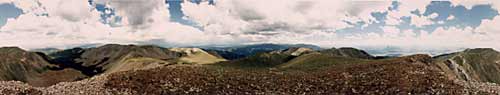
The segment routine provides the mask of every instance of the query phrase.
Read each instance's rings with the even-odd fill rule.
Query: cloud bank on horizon
[[[429,1],[425,0],[411,1],[353,1],[331,0],[205,0],[180,1],[176,0],[27,0],[0,0],[0,46],[19,46],[25,48],[42,48],[46,47],[67,48],[80,45],[106,43],[137,44],[154,44],[170,46],[223,45],[233,45],[257,43],[302,43],[319,45],[323,47],[339,47],[343,46],[358,47],[384,47],[389,46],[422,49],[443,49],[485,47],[500,49],[500,26],[500,18],[499,14],[500,0],[475,0]]]

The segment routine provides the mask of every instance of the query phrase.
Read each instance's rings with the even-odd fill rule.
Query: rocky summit
[[[226,59],[213,48],[166,48],[148,45],[144,46],[110,44],[97,47],[85,48],[77,48],[62,50],[53,49],[49,52],[29,51],[14,47],[0,48],[0,93],[10,95],[14,94],[45,95],[135,95],[139,94],[154,95],[161,95],[182,94],[189,95],[224,94],[239,95],[243,94],[288,95],[304,94],[313,95],[348,95],[413,94],[426,95],[430,94],[447,95],[480,94],[500,94],[499,77],[500,70],[499,65],[500,53],[493,49],[477,48],[433,57],[423,54],[398,57],[386,57],[376,58],[362,50],[353,48],[346,48],[316,49],[305,47],[292,47],[260,52],[236,59]]]

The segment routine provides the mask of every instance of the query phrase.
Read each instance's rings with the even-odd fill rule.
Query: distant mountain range
[[[466,48],[460,48],[442,49],[436,48],[432,49],[420,48],[413,47],[415,48],[404,48],[393,46],[387,46],[385,47],[359,47],[372,55],[377,56],[391,56],[396,57],[409,55],[418,54],[428,54],[432,56],[437,56],[442,54],[456,52],[458,51],[468,49]]]
[[[319,50],[326,49],[319,46],[308,44],[282,44],[265,43],[261,44],[240,45],[232,46],[188,46],[185,48],[199,48],[205,50],[209,52],[216,52],[223,57],[227,59],[236,59],[241,58],[261,52],[267,52],[272,51],[281,50],[293,47],[301,47],[310,48],[314,50]],[[417,54],[428,54],[432,56],[437,56],[442,54],[455,52],[466,49],[468,48],[445,49],[410,49],[402,48],[394,46],[378,47],[370,47],[362,46],[357,49],[362,49],[371,55],[374,56],[398,57],[403,56]],[[56,48],[37,48],[39,49],[34,49],[28,50],[35,52],[49,53],[60,50]],[[87,44],[85,45],[77,46],[77,48],[93,48],[106,45],[107,44]]]
[[[282,50],[294,47],[299,47],[310,48],[314,50],[318,50],[322,49],[318,46],[305,44],[256,44],[254,45],[247,45],[228,47],[199,47],[208,51],[212,51],[216,52],[223,57],[230,60],[235,59],[237,59],[245,57],[256,54],[262,52],[267,52],[279,50]]]
[[[299,45],[262,44],[227,47],[166,48],[150,45],[139,46],[133,45],[108,44],[97,47],[77,48],[62,50],[50,48],[27,51],[16,47],[8,47],[0,48],[0,80],[5,81],[19,81],[42,88],[24,89],[0,88],[0,93],[18,94],[22,92],[36,92],[48,94],[58,91],[92,91],[84,94],[122,93],[143,94],[239,94],[247,93],[280,94],[320,93],[355,94],[399,94],[403,93],[428,94],[453,94],[480,93],[495,94],[491,90],[500,91],[500,86],[485,84],[490,83],[500,83],[500,52],[487,48],[467,49],[463,51],[435,56],[421,54],[406,56],[374,56],[363,50],[348,47],[324,49],[313,45],[297,44]],[[11,85],[15,87],[31,87],[18,84],[4,84],[0,82],[0,85]],[[88,86],[96,86],[88,88],[76,88]],[[98,88],[103,90],[92,90]],[[61,88],[56,90],[51,88]]]

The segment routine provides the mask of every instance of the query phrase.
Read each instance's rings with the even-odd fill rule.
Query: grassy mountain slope
[[[27,81],[38,74],[47,71],[50,65],[49,63],[45,61],[42,57],[35,53],[25,51],[19,48],[13,47],[7,47],[5,48],[0,48],[0,80],[14,80]]]
[[[75,68],[81,71],[90,76],[91,76],[105,72],[112,72],[110,71],[106,71],[116,66],[127,66],[125,65],[116,65],[121,63],[129,58],[150,58],[162,60],[165,60],[177,58],[181,55],[180,54],[170,51],[164,48],[153,46],[145,46],[125,45],[110,44],[99,47],[86,49],[77,48],[58,52],[51,54],[53,58],[53,62],[61,64],[71,68]]]
[[[321,68],[335,65],[344,64],[354,63],[358,63],[366,61],[370,61],[369,60],[354,58],[345,57],[333,56],[323,54],[319,53],[309,53],[311,54],[307,54],[300,56],[299,56],[289,61],[278,66],[278,67],[282,68],[291,69],[306,69],[304,70],[311,69],[321,69]]]
[[[500,83],[500,52],[496,51],[492,49],[484,48],[480,48],[476,49],[468,49],[463,51],[436,57],[437,63],[435,64],[441,64],[447,66],[447,67],[441,69],[447,72],[450,76],[469,81],[490,82],[496,83]]]
[[[114,63],[107,65],[109,69],[104,72],[104,73],[108,74],[123,71],[135,70],[148,69],[158,67],[171,64],[171,63],[168,62],[163,60],[156,59],[144,57],[140,58],[126,58],[119,62]]]
[[[175,52],[182,54],[182,55],[178,60],[179,63],[197,64],[211,64],[223,61],[227,61],[227,60],[217,55],[215,55],[212,53],[207,52],[199,48],[171,48],[168,50]]]
[[[329,65],[350,62],[355,62],[369,59],[373,59],[374,57],[361,50],[356,49],[352,48],[345,48],[335,49],[335,48],[323,50],[315,51],[309,48],[297,48],[293,47],[291,48],[269,52],[259,53],[251,56],[226,62],[223,62],[223,64],[229,64],[236,65],[242,67],[281,67],[285,68],[292,67],[295,65],[300,66],[311,66],[320,67],[323,65]]]
[[[321,53],[326,55],[335,56],[349,57],[354,58],[369,59],[373,59],[374,57],[366,52],[365,51],[353,48],[343,47],[345,48],[341,48],[337,49],[335,48],[318,51]]]

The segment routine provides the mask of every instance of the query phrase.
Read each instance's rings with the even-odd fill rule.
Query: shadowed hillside
[[[8,47],[4,48],[0,48],[0,80],[6,81],[7,80],[13,80],[25,82],[35,86],[48,86],[59,82],[72,81],[85,78],[85,76],[78,71],[70,68],[66,69],[57,69],[59,68],[56,64],[51,64],[45,59],[47,59],[45,55],[39,53],[29,52],[16,47]]]
[[[18,80],[26,82],[31,81],[32,78],[43,72],[47,71],[51,64],[50,64],[43,59],[43,57],[35,53],[25,51],[19,48],[15,47],[7,47],[5,48],[0,48],[0,77],[1,75],[0,80]]]

